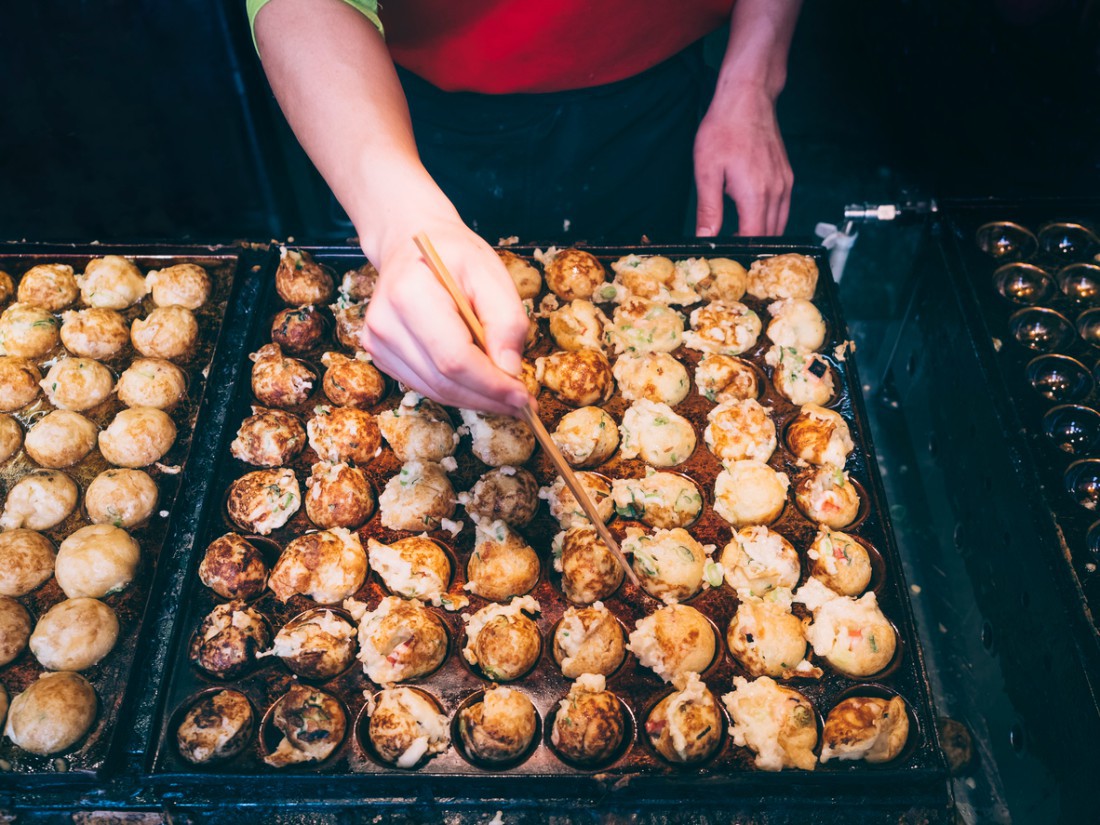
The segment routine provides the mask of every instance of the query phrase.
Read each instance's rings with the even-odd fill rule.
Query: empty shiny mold
[[[1023,346],[1039,352],[1049,352],[1065,348],[1075,339],[1075,329],[1069,320],[1054,310],[1033,307],[1021,310],[1012,315],[1008,322],[1013,339]]]
[[[1066,295],[1075,299],[1087,301],[1095,301],[1100,294],[1100,266],[1089,263],[1075,263],[1061,269],[1056,276],[1059,289]]]
[[[1077,332],[1084,341],[1095,346],[1100,346],[1100,308],[1095,308],[1086,311],[1079,316],[1076,324]]]
[[[1048,224],[1042,227],[1038,235],[1039,247],[1047,254],[1069,259],[1084,259],[1090,255],[1100,243],[1097,238],[1088,228],[1076,223],[1057,222]]]
[[[1046,271],[1034,265],[1021,263],[1011,263],[997,269],[993,276],[994,287],[1001,296],[1017,304],[1030,305],[1036,304],[1051,296],[1054,291],[1053,281]]]
[[[1006,261],[1014,261],[1025,260],[1033,255],[1038,247],[1037,238],[1027,228],[1011,222],[992,222],[981,226],[976,232],[976,242],[981,250],[996,259]]]
[[[1091,393],[1093,386],[1093,380],[1087,368],[1077,360],[1063,355],[1043,355],[1032,360],[1026,367],[1026,376],[1032,387],[1041,395],[1051,401],[1063,403],[1081,401]]]
[[[1089,408],[1077,405],[1063,405],[1050,409],[1044,416],[1042,424],[1044,434],[1060,449],[1069,454],[1082,456],[1098,452],[1100,445],[1100,414]]]
[[[1067,469],[1064,477],[1065,489],[1076,503],[1082,507],[1094,512],[1100,504],[1100,459],[1086,459],[1072,463]]]

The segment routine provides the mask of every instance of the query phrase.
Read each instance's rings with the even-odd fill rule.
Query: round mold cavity
[[[1100,504],[1100,459],[1083,459],[1070,464],[1064,475],[1064,481],[1065,489],[1076,503],[1087,510],[1095,511]]]
[[[306,610],[293,617],[287,624],[298,621],[303,621],[329,613],[351,626],[353,633],[351,637],[351,655],[347,665],[338,671],[328,675],[320,674],[312,671],[301,663],[290,659],[277,656],[271,657],[278,659],[293,673],[304,682],[312,684],[319,684],[339,678],[357,665],[356,654],[358,650],[357,637],[357,624],[348,612],[340,608],[330,607],[314,607]]]
[[[870,580],[864,590],[851,597],[857,598],[866,592],[874,592],[880,596],[883,588],[887,581],[885,561],[880,552],[872,542],[865,538],[848,531],[833,531],[842,532],[864,549],[867,554],[871,571]],[[805,566],[807,576],[812,577],[816,561],[810,558]]]
[[[443,592],[445,594],[450,593],[454,582],[459,563],[456,555],[452,548],[444,542],[426,535],[426,539],[436,545],[442,552],[446,558],[449,566],[449,572]],[[385,581],[377,567],[373,563],[370,567],[369,576],[375,577],[387,595],[393,595],[405,598],[410,598],[393,590]],[[369,553],[369,549],[366,542],[364,542],[364,549]]]
[[[1094,308],[1084,312],[1077,318],[1076,328],[1079,335],[1085,342],[1093,346],[1100,347],[1100,308]]]
[[[220,767],[246,750],[255,736],[257,715],[254,707],[242,692],[226,688],[213,687],[205,690],[189,698],[179,705],[170,717],[169,729],[173,747],[187,765],[199,770],[210,767]],[[248,702],[251,714],[249,722],[239,742],[230,752],[199,763],[188,760],[179,749],[178,731],[186,714],[198,704],[222,692],[233,693],[243,697]]]
[[[383,768],[400,770],[412,772],[421,769],[435,757],[443,754],[423,755],[414,765],[402,767],[383,758],[378,751],[370,735],[370,716],[367,711],[378,702],[381,691],[374,693],[371,698],[360,711],[355,721],[355,738],[365,755],[372,761]],[[435,696],[422,689],[405,685],[398,685],[396,689],[406,689],[419,695],[435,708],[437,713],[443,714],[442,706]]]
[[[479,690],[462,701],[456,710],[451,722],[451,744],[463,759],[478,768],[490,771],[502,771],[517,767],[529,759],[537,749],[543,737],[543,721],[536,707],[534,708],[535,718],[535,729],[530,740],[520,753],[507,759],[497,761],[478,757],[469,752],[461,736],[462,712],[482,702],[487,691]],[[514,688],[507,688],[522,693],[526,696],[527,694]]]
[[[1043,432],[1057,448],[1071,455],[1080,456],[1096,453],[1100,445],[1100,414],[1090,408],[1078,405],[1067,404],[1052,408],[1044,416],[1042,422]]]
[[[609,612],[619,629],[623,639],[624,649],[622,658],[614,668],[604,675],[607,680],[611,678],[620,671],[627,660],[629,653],[624,647],[628,641],[628,632],[620,619],[613,613]],[[557,657],[555,650],[554,641],[563,620],[559,619],[553,626],[548,636],[547,644],[552,658],[560,670],[561,664]],[[590,607],[592,605],[587,605],[583,608],[579,608],[578,611]]]
[[[1053,310],[1044,308],[1032,307],[1020,310],[1012,315],[1009,320],[1009,328],[1014,339],[1021,345],[1029,349],[1040,352],[1049,352],[1065,348],[1074,340],[1074,327],[1066,317]]]
[[[1091,557],[1095,559],[1100,559],[1100,520],[1091,525],[1086,535],[1086,547]]]
[[[193,672],[206,681],[217,684],[221,684],[238,681],[260,670],[269,666],[269,657],[259,658],[254,655],[241,667],[225,674],[208,671],[197,664],[192,655],[192,647],[202,625],[209,613],[202,618],[191,635],[188,645],[188,660]],[[263,623],[268,630],[269,638],[273,639],[275,635],[269,618],[261,613]]]
[[[260,724],[259,747],[261,759],[265,759],[275,752],[284,737],[284,733],[277,727],[274,721],[274,717],[279,707],[287,699],[287,694],[283,694],[266,711]],[[351,717],[345,705],[338,698],[316,688],[311,688],[318,693],[322,693],[335,701],[344,715],[344,728],[340,739],[325,758],[321,760],[306,761],[285,766],[279,770],[294,769],[313,769],[331,760],[341,749],[347,738]]]
[[[1044,270],[1034,265],[1016,262],[998,268],[993,274],[993,284],[996,291],[1004,298],[1014,303],[1024,305],[1032,305],[1042,302],[1054,293],[1054,284],[1048,273]]]
[[[976,243],[981,250],[995,259],[1007,261],[1025,260],[1033,255],[1038,247],[1038,242],[1034,234],[1026,228],[1013,222],[999,221],[984,224],[976,231]]]
[[[848,679],[857,680],[882,680],[887,679],[894,675],[900,667],[904,654],[905,641],[896,624],[887,617],[886,622],[892,629],[895,635],[895,648],[894,655],[884,668],[876,672],[868,674],[860,674],[848,672],[837,666],[824,657],[818,657],[824,669],[830,670]]]
[[[230,533],[238,535],[259,552],[268,575],[277,562],[281,552],[281,548],[277,542],[268,538],[252,534],[239,533],[239,529],[234,529]],[[242,600],[251,605],[259,601],[270,593],[265,583],[257,592]],[[220,538],[227,534],[216,537],[207,543],[207,548]],[[217,595],[219,601],[223,600],[223,596]],[[204,558],[207,551],[203,550]]]
[[[1100,242],[1089,229],[1077,223],[1063,222],[1054,222],[1041,227],[1038,236],[1039,247],[1048,255],[1071,259],[1086,258]]]
[[[1094,382],[1088,370],[1080,361],[1064,355],[1052,354],[1040,356],[1029,362],[1025,370],[1026,377],[1034,390],[1047,400],[1060,403],[1076,402],[1087,398],[1092,391]]]
[[[637,722],[629,706],[615,693],[608,691],[615,700],[622,716],[623,732],[621,741],[616,749],[603,760],[591,761],[581,761],[570,758],[559,750],[553,741],[553,732],[562,701],[568,699],[567,695],[553,705],[546,718],[543,727],[545,744],[558,760],[569,766],[582,771],[594,771],[608,767],[623,758],[632,747],[636,736]]]
[[[717,741],[711,751],[701,758],[685,762],[681,762],[669,759],[657,749],[653,736],[648,730],[650,718],[661,702],[676,692],[673,688],[662,691],[650,702],[646,704],[644,712],[640,714],[639,737],[658,762],[677,770],[699,770],[715,760],[722,751],[732,722],[720,698],[721,697],[707,686],[714,700],[720,721]],[[710,731],[705,731],[696,736],[704,735]]]
[[[855,490],[859,503],[856,515],[851,522],[843,526],[831,527],[831,529],[847,532],[851,532],[864,522],[870,513],[870,504],[867,492],[863,485],[849,475],[847,482],[852,485]],[[799,500],[797,492],[798,478],[791,483],[790,494],[794,500],[794,504],[797,511],[813,524],[823,523],[820,519],[807,512]],[[814,468],[815,471],[821,468]]]
[[[1075,263],[1061,269],[1056,276],[1057,283],[1061,292],[1071,298],[1084,301],[1095,302],[1100,295],[1100,265],[1089,263]]]
[[[506,679],[492,677],[478,664],[471,663],[466,657],[464,652],[469,640],[467,633],[467,624],[463,622],[456,645],[456,651],[462,664],[472,673],[480,679],[498,684],[506,685],[521,680],[537,666],[546,644],[541,632],[538,633],[539,643],[538,651],[532,658],[530,665],[514,677]],[[533,618],[525,613],[520,614],[533,623],[538,631],[537,624]]]
[[[829,708],[830,712],[844,700],[855,697],[871,697],[885,699],[900,698],[904,705],[909,724],[908,738],[897,755],[889,761],[877,763],[870,763],[862,759],[852,760],[832,759],[822,765],[823,769],[834,770],[889,769],[901,765],[912,756],[920,743],[922,734],[917,716],[910,702],[903,696],[891,688],[876,683],[854,685],[841,691]],[[820,745],[824,746],[824,730],[823,728]],[[828,722],[828,712],[825,712],[825,721]]]

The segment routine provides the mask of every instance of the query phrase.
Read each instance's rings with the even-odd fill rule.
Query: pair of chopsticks
[[[533,396],[529,398],[529,403],[520,410],[522,420],[531,428],[540,444],[549,457],[567,486],[596,530],[600,538],[616,558],[629,580],[636,586],[642,586],[618,544],[607,527],[577,476],[558,448],[538,416]],[[426,234],[422,232],[414,236],[414,241],[437,278],[450,295],[477,345],[488,354],[488,347],[484,329],[468,299],[451,275]]]

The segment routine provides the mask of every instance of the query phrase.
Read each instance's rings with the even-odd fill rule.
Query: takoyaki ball
[[[457,501],[450,479],[439,464],[431,462],[409,461],[404,464],[398,474],[389,480],[379,498],[380,512],[382,526],[392,530],[425,531],[439,528],[444,519],[450,519],[454,513]]]
[[[129,529],[146,521],[152,514],[158,500],[158,488],[152,478],[144,471],[132,469],[108,469],[97,476],[88,487],[85,496],[85,509],[92,523],[107,523],[119,528]]]
[[[721,462],[726,463],[748,459],[766,462],[772,455],[777,445],[776,427],[766,409],[754,399],[719,404],[708,413],[708,423],[704,435],[707,446]]]
[[[909,735],[909,721],[904,702],[899,696],[890,697],[852,696],[838,703],[827,715],[823,732],[823,745],[820,760],[823,764],[834,758],[844,761],[862,759],[869,763],[883,763],[895,759],[905,746]]]
[[[401,462],[417,461],[439,462],[455,452],[460,439],[448,414],[439,404],[410,391],[404,395],[397,408],[380,413],[377,417],[377,422],[383,436]]]
[[[40,264],[32,267],[25,272],[20,281],[16,301],[36,306],[51,312],[57,312],[73,304],[79,295],[79,290],[71,266],[64,264]]]
[[[299,307],[291,307],[282,310],[275,315],[271,328],[271,340],[286,351],[298,354],[307,352],[322,344],[326,330],[326,323],[324,317],[314,305]]]
[[[639,457],[648,464],[657,467],[669,467],[686,461],[692,454],[696,446],[696,437],[694,429],[689,421],[676,413],[666,404],[636,400],[625,413],[620,427],[621,437],[621,456],[626,459]]]
[[[140,468],[157,462],[166,454],[175,442],[177,431],[172,419],[162,410],[150,407],[133,407],[119,412],[105,430],[99,434],[99,448],[106,461],[121,467]]]
[[[17,419],[7,414],[0,414],[0,463],[5,462],[19,451],[23,444],[23,431]]]
[[[250,417],[244,419],[230,448],[233,457],[248,464],[261,467],[278,467],[290,463],[307,445],[307,436],[305,428],[296,416],[283,410],[269,409],[254,406]]]
[[[11,356],[17,358],[37,359],[43,356],[56,346],[59,339],[59,324],[56,318],[47,310],[26,303],[13,303],[0,314],[0,355]]]
[[[554,537],[553,544],[555,569],[562,574],[562,590],[568,599],[576,603],[591,604],[609,596],[617,590],[625,575],[620,563],[587,520],[581,525],[573,526]]]
[[[0,356],[0,410],[7,412],[18,410],[34,401],[40,391],[41,374],[36,366],[29,360],[8,356]]]
[[[769,524],[779,517],[785,505],[789,479],[786,474],[778,472],[763,462],[752,460],[743,460],[730,463],[716,478],[714,511],[735,527],[751,525]]]
[[[484,693],[482,700],[464,708],[459,712],[458,723],[459,734],[468,755],[473,759],[491,763],[507,762],[520,756],[530,745],[537,730],[537,714],[529,698],[521,692],[502,686],[493,686]]]
[[[591,349],[570,352],[559,351],[535,360],[536,376],[539,382],[565,403],[578,407],[601,404],[609,400],[614,390],[614,380],[610,363],[602,351]]]
[[[767,299],[800,298],[808,300],[813,298],[818,276],[818,268],[813,258],[795,252],[758,259],[752,263],[748,272],[747,285],[747,292],[756,298]]]
[[[695,289],[700,298],[707,301],[739,302],[746,292],[748,274],[744,267],[739,263],[727,258],[713,258],[707,260],[709,273],[695,284]]]
[[[788,678],[799,675],[804,670],[808,676],[812,668],[805,661],[807,645],[803,629],[803,621],[795,616],[782,604],[754,599],[741,600],[736,613],[727,628],[726,638],[731,654],[751,676],[769,676],[775,678]]]
[[[497,253],[512,279],[521,299],[533,299],[537,297],[542,288],[542,278],[538,270],[531,264],[511,251],[504,249],[498,249]]]
[[[184,360],[193,352],[198,336],[198,324],[192,312],[182,307],[166,306],[153,309],[147,317],[135,319],[131,327],[131,340],[136,350],[146,357],[170,360]]]
[[[790,298],[776,301],[768,305],[768,311],[772,318],[767,328],[768,338],[775,344],[808,351],[818,350],[823,344],[826,332],[825,324],[820,312],[813,303],[806,299]]]
[[[97,599],[124,590],[135,576],[140,559],[140,545],[123,529],[104,524],[86,526],[74,532],[60,544],[55,564],[55,576],[59,585],[69,599],[84,597]]]
[[[153,301],[158,306],[180,306],[190,310],[197,310],[206,303],[210,296],[211,286],[209,275],[203,267],[192,263],[183,263],[170,266],[160,270],[150,270],[145,278]]]
[[[559,702],[551,734],[551,743],[564,758],[580,764],[593,765],[606,761],[617,752],[623,740],[625,729],[622,707],[614,695],[605,690],[605,678],[597,674],[586,674],[577,679],[571,687],[568,695]]]
[[[539,490],[539,497],[547,501],[552,516],[556,519],[563,530],[588,524],[588,520],[583,510],[560,475],[551,485]],[[614,515],[611,483],[605,478],[597,474],[585,471],[578,471],[575,475],[605,523]]]
[[[535,345],[539,339],[539,331],[538,316],[532,299],[526,299],[521,302],[528,320],[528,326],[524,340],[523,351],[525,353],[531,350]]]
[[[227,533],[212,542],[208,547],[199,566],[198,573],[201,582],[222,598],[248,600],[260,595],[266,587],[268,570],[262,554],[252,543],[236,533]]]
[[[832,372],[826,360],[819,354],[775,345],[765,355],[765,362],[773,368],[772,379],[777,390],[795,405],[823,405],[829,403],[834,397],[835,389]]]
[[[367,613],[361,618],[358,631],[359,651],[357,658],[362,662],[364,672],[369,679],[380,686],[414,679],[432,672],[441,664],[447,653],[447,633],[441,621],[417,600],[406,600],[396,596],[385,596],[373,611]]]
[[[751,681],[736,675],[733,679],[734,690],[722,696],[722,700],[734,722],[730,732],[737,746],[750,748],[755,754],[754,764],[762,770],[777,771],[790,767],[813,771],[817,758],[813,752],[818,738],[816,715],[810,702],[800,692],[778,685],[771,677],[763,676]]]
[[[700,612],[688,605],[672,604],[663,607],[636,622],[635,630],[630,633],[627,649],[634,653],[642,665],[651,669],[665,682],[680,683],[691,672],[701,673],[714,659],[716,647],[714,630]]]
[[[87,306],[114,310],[125,309],[141,301],[148,292],[148,285],[137,266],[129,260],[121,256],[109,255],[102,258],[94,259],[87,264],[82,275],[76,277],[83,301]]]
[[[20,528],[0,532],[0,596],[21,597],[33,591],[50,579],[53,574],[56,556],[54,546],[48,538],[33,530]]]
[[[17,481],[8,492],[0,520],[0,528],[7,530],[26,528],[33,530],[49,530],[64,521],[75,508],[78,500],[78,489],[74,481],[66,474],[50,470],[30,472]]]
[[[243,751],[251,738],[254,727],[254,715],[248,699],[240,692],[233,690],[221,690],[201,697],[186,713],[176,732],[176,739],[181,757],[194,764],[203,764],[233,757]]]
[[[868,552],[865,547],[849,535],[822,526],[809,547],[807,555],[813,562],[810,574],[838,594],[848,596],[858,596],[866,589],[871,580],[872,570]]]
[[[735,356],[745,352],[756,344],[762,328],[760,317],[755,312],[739,302],[724,303],[715,301],[695,309],[690,316],[691,330],[684,333],[683,339],[686,347],[702,352]]]
[[[315,408],[313,417],[308,420],[306,427],[310,445],[322,461],[337,462],[352,462],[362,465],[367,464],[381,452],[382,434],[373,415],[353,407],[332,407],[324,405]]]
[[[896,632],[881,611],[874,592],[868,592],[857,598],[838,596],[813,577],[795,593],[795,599],[813,610],[813,622],[804,632],[815,653],[839,671],[853,677],[868,677],[885,669],[893,659],[897,644]]]
[[[859,512],[860,502],[859,493],[850,480],[847,472],[836,466],[824,465],[801,476],[796,483],[795,498],[800,508],[811,520],[835,529],[842,529],[854,522]]]
[[[464,425],[471,437],[471,451],[476,458],[493,467],[522,465],[532,456],[536,443],[534,433],[527,424],[509,416],[497,415],[463,408],[460,413]]]
[[[684,340],[684,318],[679,312],[666,305],[640,298],[629,298],[617,306],[613,314],[612,323],[605,328],[604,339],[607,346],[616,354],[627,353],[671,352],[680,347]]]
[[[537,613],[540,609],[539,603],[529,596],[515,598],[507,605],[496,604],[488,605],[472,615],[464,614],[463,619],[466,623],[467,642],[463,650],[464,659],[479,669],[486,677],[495,681],[510,681],[520,677],[534,665],[541,653],[541,638],[537,626],[524,612]]]
[[[114,648],[119,632],[119,622],[114,610],[103,602],[90,598],[75,598],[59,602],[41,616],[29,640],[29,647],[40,664],[48,670],[63,671],[80,671],[90,668],[106,656]]]
[[[696,369],[695,378],[699,393],[710,401],[721,403],[726,403],[749,399],[757,399],[761,393],[757,374],[748,362],[731,356],[718,354],[708,354],[700,361]]]
[[[333,274],[328,268],[315,262],[307,252],[289,249],[282,247],[275,279],[276,290],[281,299],[292,306],[304,306],[325,303],[333,299],[335,290]]]
[[[422,535],[404,538],[388,545],[371,538],[367,539],[369,565],[382,579],[388,589],[396,595],[409,599],[420,599],[439,604],[450,580],[452,571],[448,556],[435,541]]]
[[[558,251],[549,251],[539,260],[543,263],[546,283],[550,290],[563,300],[589,299],[606,280],[606,271],[601,263],[590,253],[576,249],[566,249]]]
[[[503,521],[476,525],[476,537],[474,551],[468,563],[466,590],[491,601],[503,601],[530,591],[537,583],[540,572],[540,564],[537,554],[519,535],[510,530]]]
[[[265,535],[285,525],[301,506],[301,493],[294,471],[286,467],[251,472],[238,479],[231,485],[227,500],[227,511],[233,522],[244,531],[261,535]]]
[[[381,691],[368,705],[370,720],[368,732],[373,749],[383,761],[403,769],[411,769],[423,760],[446,750],[451,742],[447,717],[440,713],[437,705],[417,690],[399,687]]]
[[[840,414],[832,410],[808,403],[802,407],[798,415],[788,427],[787,436],[788,444],[797,457],[816,465],[830,464],[839,467],[843,467],[854,446],[848,425]]]
[[[376,286],[379,274],[374,265],[367,261],[360,267],[345,271],[338,291],[348,300],[354,302],[369,301],[372,296]]]
[[[274,751],[264,756],[265,763],[276,768],[307,762],[319,762],[328,758],[343,740],[347,726],[346,714],[340,703],[333,697],[323,691],[293,683],[287,693],[275,703],[272,724],[285,735]]]
[[[601,310],[589,301],[578,299],[571,302],[549,314],[549,328],[552,336],[560,349],[570,351],[586,349],[601,349],[603,345],[603,329],[608,320]]]
[[[41,466],[53,469],[66,467],[81,461],[95,446],[98,432],[94,423],[79,413],[66,410],[54,410],[33,423],[25,436],[24,447],[29,457]]]
[[[186,397],[187,381],[184,372],[177,366],[166,360],[150,358],[140,358],[134,360],[131,364],[120,376],[116,385],[116,390],[119,400],[128,407],[148,407],[160,409],[169,409]]]
[[[764,598],[778,588],[793,589],[798,583],[800,575],[800,563],[797,551],[785,537],[763,526],[751,526],[742,528],[733,534],[730,541],[723,549],[720,556],[720,563],[724,569],[726,582],[742,598]]]
[[[527,359],[522,359],[521,372],[519,378],[530,395],[536,398],[541,390],[541,385],[537,377],[537,372],[533,363]]]
[[[652,352],[634,355],[623,355],[614,363],[613,374],[623,398],[629,401],[645,400],[675,406],[686,397],[690,388],[690,381],[687,370],[678,360],[665,352]]]
[[[223,678],[231,678],[240,674],[256,662],[258,654],[271,645],[271,634],[269,626],[261,613],[237,600],[217,605],[203,620],[190,641],[189,657],[196,666],[209,674]]]
[[[627,295],[646,299],[665,304],[680,304],[691,303],[699,299],[686,281],[684,275],[685,270],[678,270],[670,258],[662,256],[640,256],[632,254],[623,257],[610,265],[615,274],[614,284]]]
[[[645,730],[654,749],[668,761],[679,764],[687,764],[703,761],[712,755],[720,745],[724,721],[715,698],[696,673],[688,673],[683,688],[663,698],[651,711],[645,723]]]
[[[11,275],[5,271],[0,270],[0,303],[8,302],[15,292],[15,286]]]
[[[32,621],[26,609],[16,600],[3,595],[0,599],[0,666],[6,665],[15,659],[27,645],[32,632]]]
[[[309,397],[315,384],[316,377],[310,367],[300,360],[285,357],[277,344],[267,344],[249,356],[254,363],[251,379],[253,393],[261,405],[269,407],[287,408],[303,404]]]
[[[344,305],[338,304],[331,305],[335,322],[337,340],[344,346],[354,351],[362,351],[362,332],[364,325],[368,302],[361,302]]]
[[[368,408],[378,403],[385,396],[386,386],[385,379],[379,371],[364,355],[351,358],[337,352],[325,352],[320,360],[326,368],[322,380],[323,392],[334,405],[361,408]]]
[[[356,628],[345,619],[329,610],[311,610],[292,619],[277,632],[271,650],[263,652],[261,656],[278,656],[294,674],[310,679],[327,680],[346,670],[354,662]]]
[[[521,526],[531,521],[538,507],[539,495],[538,481],[527,469],[505,465],[488,471],[476,482],[469,492],[460,494],[459,499],[471,517],[489,522],[500,520],[512,526]]]
[[[619,442],[619,433],[615,420],[601,408],[588,405],[571,411],[561,418],[551,435],[554,442],[572,467],[592,467],[604,463],[614,454]]]
[[[108,398],[115,386],[114,378],[110,370],[96,360],[72,357],[58,360],[50,369],[40,384],[51,404],[62,410],[83,411],[96,406]]]
[[[60,330],[60,338],[64,346],[75,356],[104,360],[116,357],[130,343],[130,330],[126,319],[116,311],[96,307],[67,312],[62,313],[62,324]]]
[[[343,463],[320,462],[313,465],[310,476],[306,481],[305,507],[308,518],[319,528],[339,527],[356,528],[366,522],[375,510],[375,499],[373,490],[362,469]]]
[[[41,756],[67,751],[86,735],[95,720],[98,705],[95,691],[91,684],[77,672],[47,672],[11,701],[4,732],[8,739],[24,750]]]
[[[586,673],[607,676],[614,672],[624,660],[626,650],[623,630],[612,614],[599,601],[591,606],[580,609],[573,607],[567,609],[556,629],[553,641],[553,655],[566,678],[575,679]]]
[[[684,529],[658,530],[649,536],[636,528],[630,528],[627,532],[627,538],[622,543],[622,551],[632,555],[632,566],[646,592],[668,604],[687,599],[695,595],[702,589],[704,569],[709,559],[705,548]]]
[[[626,518],[638,520],[651,527],[658,529],[668,529],[688,526],[698,518],[703,508],[702,496],[694,484],[687,478],[676,473],[660,472],[648,467],[646,476],[641,479],[615,479],[612,484],[612,495],[616,512]]]
[[[368,572],[367,557],[357,534],[344,528],[332,529],[308,533],[293,540],[285,546],[269,576],[268,586],[280,601],[285,602],[295,595],[304,595],[321,604],[335,604],[354,595],[362,585]]]

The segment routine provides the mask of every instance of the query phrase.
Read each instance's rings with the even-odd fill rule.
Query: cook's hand
[[[788,219],[793,176],[777,123],[774,100],[763,88],[747,84],[718,91],[699,127],[694,144],[695,175],[698,199],[696,229],[697,236],[716,236],[720,230],[723,220],[723,195],[728,193],[737,207],[739,235],[779,235],[784,231]]]
[[[428,220],[409,232],[395,235],[378,253],[379,279],[367,312],[361,341],[379,368],[421,394],[447,405],[512,415],[528,401],[528,394],[518,378],[528,319],[511,278],[493,249],[456,218]],[[486,331],[491,359],[477,347],[448,293],[433,275],[413,240],[414,231],[425,231],[454,278],[465,291]]]

